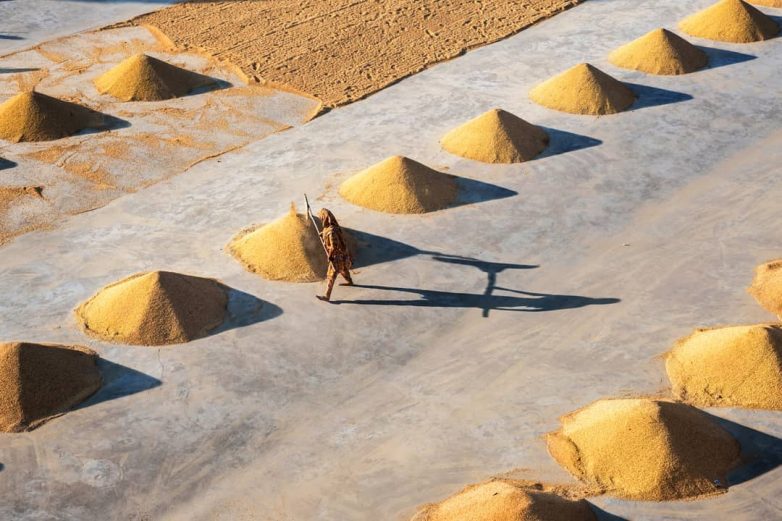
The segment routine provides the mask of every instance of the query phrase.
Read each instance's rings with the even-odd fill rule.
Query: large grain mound
[[[773,325],[753,325],[697,330],[689,336],[679,340],[667,355],[666,368],[675,395],[681,399],[700,406],[731,406],[768,409],[782,409],[782,327]]]
[[[52,417],[64,412],[93,394],[101,385],[101,377],[96,365],[97,354],[88,348],[79,346],[47,345],[22,342],[0,343],[0,432],[18,432],[33,429]]]
[[[419,72],[431,64],[457,57],[469,49],[505,38],[538,21],[552,16],[583,1],[579,0],[397,0],[372,1],[340,0],[276,0],[260,1],[181,2],[138,18],[133,23],[155,26],[180,48],[197,50],[236,64],[251,80],[281,86],[314,96],[330,106],[342,105],[362,98],[409,75]]]
[[[327,266],[327,259],[321,243],[312,223],[306,215],[298,214],[293,204],[289,213],[270,223],[245,233],[240,234],[232,240],[228,247],[229,251],[250,271],[258,274],[267,279],[294,282],[314,282],[325,278]]]
[[[456,201],[458,193],[457,182],[453,176],[436,171],[411,159],[400,156],[393,156],[354,175],[342,183],[339,192],[346,200],[363,207],[389,213],[402,214],[413,214],[430,212],[446,208]]]
[[[426,506],[414,516],[412,521],[595,521],[596,517],[586,501],[568,499],[552,492],[535,488],[510,480],[497,479],[484,483],[469,486],[460,492],[439,503]]]
[[[679,75],[696,71],[706,66],[708,62],[707,54],[677,35],[665,29],[656,29],[637,39],[617,49],[610,54],[609,59],[613,64],[622,67],[660,75]]]
[[[530,90],[529,97],[535,102],[553,109],[570,113],[590,115],[603,115],[616,113],[624,110],[631,106],[635,100],[635,95],[626,85],[587,63],[583,63],[573,67]]]
[[[667,500],[694,497],[718,493],[721,489],[715,484],[715,480],[725,483],[725,475],[738,460],[739,446],[735,439],[700,411],[685,404],[647,399],[615,399],[598,401],[583,409],[562,417],[562,428],[547,438],[549,451],[555,459],[576,477],[618,497],[639,500]]]
[[[545,149],[549,141],[547,133],[542,129],[510,113],[500,109],[492,109],[449,132],[441,139],[441,144],[445,150],[460,156],[488,163],[517,163],[533,159]]]
[[[123,101],[157,101],[184,96],[194,89],[215,82],[211,78],[191,72],[145,54],[138,54],[128,58],[96,79],[94,83],[99,91],[104,94],[108,94]]]
[[[30,141],[44,141],[57,139],[69,136],[83,129],[102,124],[100,115],[84,107],[39,93],[34,91],[18,93],[0,105],[0,138],[13,142]]]
[[[186,342],[203,336],[223,322],[227,303],[227,296],[223,287],[214,280],[165,271],[156,271],[136,274],[105,287],[75,310],[77,319],[88,334],[108,341],[142,345],[162,345]]]
[[[747,290],[763,308],[775,314],[782,319],[782,259],[778,259],[767,262],[756,267],[755,274],[752,284]]]
[[[779,33],[779,27],[774,20],[754,7],[741,0],[720,0],[719,2],[682,20],[679,25],[682,30],[693,36],[720,41],[740,43],[747,43],[770,39]]]

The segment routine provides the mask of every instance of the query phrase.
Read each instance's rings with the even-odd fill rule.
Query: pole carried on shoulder
[[[311,207],[307,196],[305,192],[304,196],[306,205],[306,209],[308,216],[314,227],[317,235],[327,257],[329,257],[329,253],[323,240],[320,230],[311,209]]]

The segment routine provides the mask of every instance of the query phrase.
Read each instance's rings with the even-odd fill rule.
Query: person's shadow
[[[373,299],[331,300],[335,304],[355,304],[393,306],[438,307],[481,308],[483,317],[488,317],[491,310],[534,312],[576,308],[591,305],[613,304],[621,300],[614,298],[595,298],[573,295],[563,295],[529,292],[497,286],[498,275],[504,271],[516,269],[536,269],[538,265],[493,262],[462,256],[421,249],[390,239],[354,229],[346,229],[355,258],[354,267],[359,268],[425,254],[438,262],[473,267],[486,274],[487,283],[483,293],[469,293],[374,285],[356,284],[352,287],[359,288],[416,294],[419,298],[409,299]],[[511,295],[496,295],[495,290],[513,294]]]

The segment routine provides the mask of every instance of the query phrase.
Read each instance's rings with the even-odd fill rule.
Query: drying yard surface
[[[69,215],[93,210],[122,195],[133,192],[188,170],[194,164],[312,119],[322,105],[314,99],[259,86],[246,86],[242,75],[229,66],[196,55],[176,53],[146,28],[129,27],[80,34],[52,41],[3,57],[0,80],[0,156],[19,166],[1,170],[0,186],[9,190],[33,185],[41,188],[38,198],[0,194],[0,244],[15,236],[37,228],[55,226]]]
[[[36,82],[43,93],[131,122],[129,126],[47,142],[1,142],[2,195],[23,197],[28,207],[2,202],[7,222],[23,222],[54,197],[49,171],[76,160],[69,152],[53,163],[46,150],[64,144],[80,146],[89,167],[100,154],[87,147],[110,136],[143,154],[113,170],[113,183],[127,175],[133,187],[47,229],[21,235],[0,246],[0,353],[2,426],[0,441],[0,519],[75,521],[107,517],[126,520],[429,521],[572,519],[649,521],[719,519],[746,521],[782,517],[782,423],[775,403],[726,408],[775,386],[775,374],[733,364],[718,393],[713,389],[734,350],[752,351],[742,362],[773,370],[779,269],[781,235],[778,227],[782,154],[782,39],[721,44],[686,35],[677,23],[713,0],[590,0],[519,34],[411,76],[367,98],[263,139],[245,135],[244,147],[195,158],[186,172],[138,184],[133,170],[192,146],[170,144],[158,151],[132,139],[136,130],[207,141],[267,127],[241,119],[249,110],[275,111],[288,99],[318,108],[311,98],[275,91],[243,98],[246,88],[221,88],[163,101],[126,103],[98,91],[93,81],[139,52],[231,84],[242,78],[226,63],[194,53],[173,52],[144,27],[123,27],[86,35],[75,51],[65,39],[0,60],[0,67],[48,69],[0,75],[3,99]],[[317,246],[302,214],[303,192],[317,208],[330,207],[357,243],[355,287],[336,287],[331,306],[314,299],[323,282],[289,283],[261,271],[280,258],[263,256],[276,247],[295,261],[271,266],[288,278],[295,267],[319,279],[321,267],[307,264]],[[610,53],[663,27],[705,52],[709,66],[681,75],[653,75],[612,64]],[[80,370],[83,383],[59,394],[40,382],[41,408],[22,408],[13,378],[25,371],[18,353],[55,344],[85,348]],[[579,63],[575,73],[591,107],[624,109],[600,117],[553,110],[530,99],[528,92]],[[470,160],[475,126],[489,129],[496,154]],[[233,114],[227,129],[197,115],[221,98],[214,115]],[[692,375],[691,362],[710,371],[707,386]],[[256,236],[243,254],[258,265],[234,256],[242,239]],[[444,137],[456,129],[459,147],[449,150]],[[235,115],[224,96],[246,100]],[[564,83],[558,100],[579,101]],[[717,406],[700,412],[699,395]],[[183,171],[167,163],[156,172]],[[500,107],[529,126],[491,109]]]
[[[185,2],[135,19],[137,24],[151,24],[159,29],[179,47],[200,50],[238,65],[248,78],[290,88],[316,97],[329,106],[341,105],[364,97],[432,64],[458,56],[466,50],[507,37],[534,23],[577,4],[581,0],[489,0],[475,1],[453,0],[282,0],[271,2],[231,1],[205,2]]]

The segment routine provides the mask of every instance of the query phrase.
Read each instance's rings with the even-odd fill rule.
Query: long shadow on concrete
[[[714,415],[705,413],[714,421],[720,425],[737,439],[741,447],[741,464],[731,471],[727,477],[729,486],[737,485],[749,481],[775,469],[782,464],[782,439]]]
[[[481,309],[483,317],[488,317],[491,310],[535,312],[575,308],[591,305],[609,304],[619,302],[617,298],[594,298],[572,295],[560,295],[530,292],[506,288],[497,285],[498,275],[506,270],[535,269],[537,265],[485,261],[480,259],[420,249],[410,245],[365,232],[346,228],[354,250],[354,267],[358,269],[376,264],[395,261],[418,255],[428,255],[435,261],[447,264],[473,267],[487,276],[487,282],[483,293],[466,293],[399,287],[356,284],[354,287],[384,291],[393,291],[418,295],[417,299],[382,299],[378,298],[354,300],[332,300],[336,304],[351,304],[430,307],[456,307]],[[510,293],[510,295],[496,295],[496,291]]]
[[[630,83],[625,83],[637,96],[635,103],[627,110],[631,111],[682,102],[692,100],[693,96],[683,93],[646,85]]]
[[[532,160],[533,161],[597,146],[603,143],[601,140],[582,135],[548,127],[542,127],[549,136],[549,144],[543,152]]]
[[[596,298],[573,295],[564,295],[540,293],[497,287],[495,289],[525,296],[468,293],[388,286],[356,284],[352,287],[359,288],[406,293],[418,295],[418,299],[364,299],[331,301],[335,304],[351,304],[389,306],[397,306],[481,309],[485,318],[491,310],[523,312],[540,312],[579,308],[592,305],[602,305],[620,302],[618,298]]]
[[[230,330],[247,326],[274,318],[282,314],[283,310],[279,307],[269,302],[264,301],[252,295],[236,289],[224,286],[224,290],[227,292],[228,298],[226,317],[223,323],[215,329],[210,331],[209,336],[215,335]]]
[[[0,40],[22,40],[25,38],[18,36],[6,34],[0,34]]]
[[[0,67],[0,74],[10,74],[27,72],[31,72],[39,70],[38,68],[4,68]]]
[[[97,364],[103,380],[103,386],[93,395],[73,409],[81,409],[107,401],[139,393],[160,386],[161,381],[151,376],[123,365],[99,357]]]
[[[712,47],[696,46],[708,56],[708,64],[705,70],[717,68],[753,60],[757,58],[756,56],[718,48]]]
[[[2,170],[15,167],[17,164],[16,162],[9,160],[0,157],[0,170]]]

